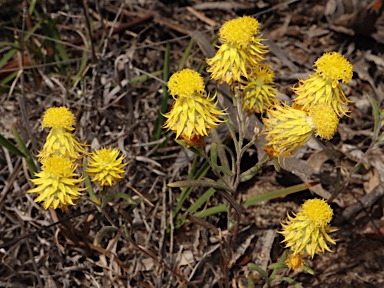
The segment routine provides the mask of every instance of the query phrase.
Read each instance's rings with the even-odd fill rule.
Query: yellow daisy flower
[[[43,117],[42,124],[42,128],[48,127],[51,128],[42,150],[38,155],[39,159],[42,159],[50,157],[54,155],[59,155],[73,159],[81,158],[86,152],[84,148],[86,145],[79,142],[79,140],[73,135],[71,131],[74,130],[73,126],[75,123],[75,115],[66,107],[54,107],[47,109]]]
[[[283,230],[279,231],[285,238],[283,242],[286,244],[286,248],[290,248],[295,256],[305,251],[312,259],[316,253],[317,254],[324,252],[326,250],[332,252],[326,243],[336,244],[335,240],[327,234],[338,230],[337,229],[331,228],[329,224],[332,219],[333,211],[327,202],[322,199],[312,199],[306,201],[301,207],[298,213],[293,215],[293,217],[288,215],[285,223],[282,223]]]
[[[208,65],[211,66],[206,70],[211,73],[211,78],[218,81],[221,83],[225,82],[230,85],[236,81],[240,81],[242,76],[248,79],[247,65],[253,66],[257,65],[259,61],[264,60],[264,55],[268,52],[267,47],[260,42],[263,40],[260,36],[256,36],[259,32],[259,22],[251,16],[245,16],[231,20],[223,24],[219,31],[220,39],[222,43],[214,57],[206,60]]]
[[[294,102],[294,107],[298,107],[306,111],[309,111],[311,106],[322,103],[325,103],[333,108],[335,112],[338,116],[346,115],[348,111],[342,106],[349,101],[345,95],[339,82],[340,80],[344,83],[348,83],[352,79],[353,71],[353,65],[340,54],[336,52],[325,53],[325,54],[317,60],[314,64],[316,68],[316,73],[308,76],[310,77],[306,80],[300,80],[298,86],[293,88],[296,95]]]
[[[320,137],[326,140],[330,140],[334,135],[336,131],[339,120],[338,116],[337,116],[332,107],[328,106],[328,105],[324,103],[312,106],[309,112],[310,120],[314,129],[315,135]]]
[[[92,178],[92,182],[99,182],[100,186],[112,186],[122,179],[124,172],[124,167],[128,164],[123,162],[125,155],[119,156],[120,151],[118,149],[106,148],[102,148],[92,152],[87,166],[86,171]]]
[[[60,106],[62,107],[56,107],[48,108],[44,114],[42,122],[42,128],[47,128],[45,127],[54,128],[62,128],[71,131],[75,128],[72,127],[76,124],[75,117],[75,115],[66,107],[64,106]]]
[[[265,138],[268,142],[266,146],[267,151],[271,151],[268,154],[273,157],[285,156],[286,158],[292,152],[306,143],[312,136],[313,128],[313,124],[307,112],[293,108],[285,104],[276,104],[266,111],[269,118],[263,118],[264,128],[263,134],[267,134]]]
[[[241,88],[243,90],[244,96],[242,108],[250,114],[253,113],[262,113],[269,107],[276,103],[276,90],[274,86],[274,73],[271,69],[268,64],[260,64],[252,67],[251,72],[249,75],[249,80],[245,81],[245,85],[242,85]]]
[[[285,104],[276,104],[266,111],[269,118],[263,118],[263,122],[265,125],[263,134],[267,134],[265,138],[268,142],[265,151],[272,157],[277,157],[281,156],[288,157],[293,151],[306,143],[314,134],[324,139],[328,140],[332,138],[336,131],[339,119],[331,107],[326,104],[321,104],[312,106],[309,112],[298,109],[296,109]]]
[[[224,121],[218,118],[226,113],[222,110],[218,110],[216,107],[217,102],[213,102],[215,96],[211,97],[203,95],[195,94],[193,96],[176,98],[170,112],[164,115],[167,119],[163,127],[176,132],[176,139],[180,139],[191,146],[200,146],[203,137],[208,135],[211,128],[214,128]]]
[[[52,208],[54,209],[58,208],[67,209],[68,205],[75,205],[74,201],[78,199],[82,194],[80,192],[86,189],[80,187],[80,184],[84,179],[74,172],[78,165],[73,164],[72,161],[67,158],[57,155],[50,157],[42,160],[42,170],[40,173],[36,173],[36,178],[30,180],[38,187],[28,190],[28,193],[36,193],[40,195],[33,201],[40,202],[44,201],[43,205],[44,209]]]
[[[167,84],[169,89],[169,93],[175,98],[176,96],[185,97],[189,97],[195,93],[200,94],[205,93],[205,88],[204,81],[201,75],[197,72],[191,69],[184,69],[175,73],[171,76]]]

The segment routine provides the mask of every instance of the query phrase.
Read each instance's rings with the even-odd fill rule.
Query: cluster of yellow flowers
[[[219,33],[222,44],[214,57],[207,60],[208,66],[207,71],[211,73],[211,78],[221,83],[227,83],[232,90],[236,89],[242,96],[242,109],[248,113],[261,113],[276,102],[276,90],[274,86],[274,74],[269,65],[261,62],[268,51],[266,46],[261,43],[262,39],[259,35],[259,24],[257,20],[249,16],[245,16],[226,22],[221,28]],[[190,69],[185,69],[172,75],[168,83],[169,92],[175,100],[171,109],[165,116],[167,119],[164,127],[176,133],[176,139],[180,139],[190,146],[199,146],[203,144],[203,138],[208,135],[210,130],[224,121],[218,117],[226,115],[225,111],[216,109],[215,96],[210,96],[205,92],[204,81],[200,74]]]
[[[285,238],[286,247],[290,249],[292,253],[287,257],[286,263],[289,269],[296,270],[303,266],[305,253],[313,258],[315,254],[320,254],[326,250],[331,252],[331,250],[326,243],[336,244],[335,240],[327,234],[338,230],[334,228],[331,228],[329,224],[332,219],[333,211],[327,202],[321,199],[309,199],[301,207],[298,213],[293,216],[294,217],[288,215],[286,222],[282,224],[283,230],[279,231]]]
[[[55,107],[47,109],[43,117],[42,124],[42,129],[47,127],[51,129],[46,139],[44,146],[38,155],[39,161],[42,165],[41,172],[35,174],[35,178],[30,180],[37,186],[27,191],[30,193],[35,193],[39,196],[33,201],[38,202],[43,202],[44,209],[53,208],[67,209],[69,205],[75,205],[74,201],[78,199],[86,188],[80,186],[85,179],[75,172],[79,165],[78,161],[87,155],[85,144],[72,134],[75,123],[75,115],[66,107]],[[103,149],[92,151],[86,171],[89,175],[93,177],[92,181],[99,182],[101,186],[108,185],[114,185],[122,176],[124,172],[123,156],[118,158],[119,150],[115,149]]]
[[[352,79],[353,69],[353,65],[337,52],[327,52],[314,63],[317,71],[306,80],[300,80],[298,86],[293,88],[296,96],[292,107],[279,103],[271,107],[267,112],[268,118],[262,119],[265,125],[264,132],[266,135],[267,145],[266,150],[269,155],[273,157],[283,156],[287,157],[291,152],[304,144],[314,135],[327,140],[331,139],[336,131],[340,116],[346,115],[348,111],[343,107],[348,101],[342,89],[340,79],[343,83],[347,83]]]
[[[276,90],[274,86],[274,73],[268,64],[262,62],[268,50],[267,46],[261,43],[262,39],[259,33],[259,22],[251,16],[246,16],[231,20],[223,24],[219,32],[220,40],[222,44],[213,58],[207,59],[208,68],[207,71],[211,73],[211,78],[221,83],[227,83],[232,88],[238,90],[243,97],[242,102],[242,109],[248,113],[262,113],[269,107],[276,102]]]
[[[261,43],[262,39],[259,35],[259,24],[257,20],[249,16],[244,16],[227,22],[221,26],[219,33],[221,44],[214,58],[207,59],[208,67],[207,71],[211,73],[211,78],[221,83],[228,83],[235,96],[240,94],[242,109],[248,113],[267,113],[268,118],[262,118],[265,125],[263,133],[266,137],[267,142],[265,150],[271,157],[288,156],[296,149],[306,143],[314,135],[327,140],[331,139],[336,131],[340,117],[348,113],[343,106],[348,102],[339,81],[347,83],[352,79],[353,67],[343,56],[336,52],[326,53],[314,63],[316,70],[307,80],[300,80],[298,86],[293,88],[296,95],[292,107],[277,101],[276,92],[274,85],[274,74],[268,64],[261,62],[268,51],[267,46]],[[202,138],[208,134],[210,129],[215,127],[222,122],[218,117],[224,115],[224,111],[217,109],[212,97],[207,96],[204,90],[204,82],[200,74],[190,69],[185,69],[172,75],[168,83],[169,91],[175,100],[170,112],[165,115],[167,119],[165,127],[175,132],[176,136],[191,146],[198,146],[202,144]]]
[[[264,128],[263,133],[267,141],[265,151],[272,157],[289,156],[293,151],[307,142],[313,135],[328,140],[332,138],[337,129],[339,118],[347,114],[344,104],[348,102],[340,83],[347,83],[352,79],[353,67],[339,52],[327,52],[314,63],[315,71],[307,80],[300,80],[297,86],[293,88],[295,95],[292,106],[277,101],[276,92],[274,85],[274,73],[268,65],[262,62],[268,50],[259,33],[259,22],[251,17],[245,16],[226,22],[219,31],[221,44],[215,56],[207,60],[209,76],[219,83],[226,83],[231,87],[232,96],[240,99],[242,109],[247,113],[266,113],[267,117],[263,118]],[[168,83],[169,92],[175,100],[173,106],[166,116],[165,128],[175,132],[177,137],[191,146],[201,145],[203,137],[207,136],[210,130],[223,122],[219,117],[225,115],[225,111],[217,109],[212,97],[207,96],[202,76],[189,68],[173,74]],[[284,236],[286,245],[292,252],[287,259],[287,264],[290,269],[297,269],[304,265],[305,252],[311,257],[325,250],[331,251],[326,242],[335,244],[335,240],[329,237],[328,233],[336,231],[328,226],[334,213],[325,200],[313,199],[304,203],[297,215],[289,216],[280,233]]]

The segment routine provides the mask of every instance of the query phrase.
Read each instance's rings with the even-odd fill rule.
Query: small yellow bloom
[[[73,136],[71,131],[74,130],[75,120],[74,114],[66,107],[62,106],[63,107],[53,107],[46,110],[43,117],[42,124],[42,129],[47,127],[51,128],[42,150],[38,155],[39,159],[49,158],[55,155],[60,155],[64,157],[67,157],[73,160],[81,158],[86,152],[84,148],[86,145],[79,142],[77,138]]]
[[[267,134],[265,138],[268,142],[266,145],[265,152],[272,157],[277,157],[281,156],[288,157],[293,151],[306,143],[315,133],[315,135],[327,140],[331,139],[336,132],[339,119],[331,107],[324,103],[312,106],[309,112],[294,108],[287,105],[278,103],[271,107],[267,111],[267,116],[270,118],[263,118],[263,122],[265,125],[263,134]]]
[[[201,75],[197,72],[191,69],[184,69],[180,71],[173,74],[170,78],[167,85],[169,89],[170,94],[175,98],[177,94],[177,96],[184,97],[188,97],[195,94],[195,93],[200,94],[204,93],[205,86],[204,85],[204,81]]]
[[[75,125],[75,118],[74,114],[66,107],[63,106],[59,107],[54,107],[47,109],[45,113],[44,114],[42,122],[42,128],[47,128],[45,127],[54,128],[62,128],[71,131],[75,128],[72,127]]]
[[[54,209],[58,208],[67,209],[68,205],[75,205],[74,202],[83,194],[79,193],[85,189],[80,187],[80,183],[85,179],[78,177],[80,176],[74,172],[78,165],[73,164],[68,158],[56,155],[42,160],[42,170],[40,173],[36,173],[36,178],[31,180],[33,184],[38,185],[35,188],[28,190],[28,193],[36,193],[40,195],[33,201],[40,202],[44,201],[43,205],[44,209],[52,208]]]
[[[214,128],[224,121],[217,117],[224,115],[225,112],[216,108],[217,103],[213,102],[215,96],[211,97],[197,94],[190,97],[182,97],[176,98],[170,112],[164,115],[167,119],[163,127],[176,132],[176,139],[180,139],[191,146],[199,146],[201,138],[208,135],[211,128]]]
[[[43,148],[38,155],[39,159],[42,159],[50,157],[54,155],[59,155],[75,160],[80,158],[87,153],[85,149],[86,145],[82,143],[70,132],[63,128],[52,128],[49,133],[44,144]]]
[[[309,112],[309,116],[311,117],[313,125],[315,128],[315,135],[327,140],[330,140],[336,132],[339,119],[332,108],[326,104],[322,103],[324,104],[320,104],[312,106]]]
[[[262,113],[276,102],[276,90],[274,86],[274,73],[271,69],[268,64],[262,64],[252,67],[251,72],[249,75],[249,81],[245,81],[245,85],[242,85],[241,88],[244,94],[243,104],[242,108],[249,113]]]
[[[255,19],[249,16],[245,16],[225,22],[220,29],[219,34],[222,44],[214,57],[206,60],[208,65],[211,66],[206,70],[211,73],[211,78],[217,80],[221,83],[225,82],[230,85],[236,81],[241,81],[242,76],[248,78],[247,66],[252,66],[257,65],[259,61],[264,60],[264,55],[268,52],[267,47],[261,43],[262,40],[260,36],[256,36],[259,32],[259,22]]]
[[[286,248],[290,248],[293,252],[293,254],[297,255],[303,251],[313,258],[315,254],[323,253],[326,250],[332,252],[326,243],[336,244],[335,240],[327,234],[338,230],[337,229],[331,228],[329,224],[332,219],[333,211],[327,202],[322,199],[312,199],[306,201],[301,207],[298,213],[293,215],[293,217],[288,215],[286,222],[282,224],[283,230],[279,231],[285,238],[283,242],[286,244]]]
[[[325,54],[315,61],[314,65],[316,68],[316,73],[322,75],[324,78],[333,80],[335,82],[340,80],[344,83],[348,83],[352,79],[353,73],[353,67],[351,63],[343,57],[340,53],[336,52],[323,53]]]
[[[292,253],[287,256],[287,258],[285,262],[289,270],[293,270],[296,271],[302,267],[305,263],[304,264],[303,253],[295,254]]]
[[[123,155],[118,158],[120,150],[109,148],[101,148],[103,149],[96,150],[91,153],[90,157],[86,171],[92,178],[92,182],[99,182],[101,187],[106,185],[112,186],[122,179],[124,172],[124,167],[128,164],[123,162],[125,156]]]
[[[326,53],[315,62],[314,66],[317,67],[315,74],[309,75],[308,80],[300,80],[298,86],[293,88],[296,95],[294,107],[298,107],[306,111],[309,111],[311,106],[316,105],[321,103],[325,103],[333,108],[335,112],[338,116],[346,115],[348,111],[342,106],[349,101],[345,95],[339,82],[340,79],[343,83],[347,83],[352,79],[353,71],[353,67],[351,63],[346,60],[343,56],[336,52]]]
[[[266,111],[269,118],[263,118],[263,122],[265,125],[263,134],[267,134],[265,138],[268,142],[266,145],[266,149],[272,157],[284,156],[288,157],[291,152],[305,144],[312,136],[313,127],[312,121],[307,112],[293,108],[285,104],[276,104]]]

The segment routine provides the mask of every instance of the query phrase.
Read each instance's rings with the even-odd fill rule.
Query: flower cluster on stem
[[[85,178],[75,172],[79,165],[78,161],[87,155],[85,143],[81,143],[79,139],[72,134],[75,123],[75,117],[71,111],[66,107],[51,107],[45,112],[42,122],[42,128],[51,128],[42,149],[38,155],[39,160],[42,165],[41,172],[35,174],[35,178],[30,180],[37,187],[28,190],[28,193],[35,193],[39,196],[33,201],[38,202],[43,202],[44,209],[53,208],[68,209],[68,206],[75,205],[75,201],[80,197],[86,188],[82,188],[81,184]],[[92,178],[92,181],[100,184],[100,186],[112,186],[123,178],[125,164],[123,162],[125,155],[119,157],[119,149],[112,149],[102,148],[92,152],[85,170]]]
[[[347,83],[351,80],[353,71],[352,65],[340,54],[336,52],[326,53],[315,62],[316,72],[310,75],[307,80],[300,80],[298,85],[292,89],[296,96],[292,107],[285,104],[276,104],[270,107],[267,111],[268,118],[263,118],[265,128],[263,132],[266,136],[267,143],[265,151],[272,157],[278,157],[280,156],[289,157],[294,150],[300,147],[308,141],[313,136],[318,136],[323,139],[330,140],[336,132],[340,116],[346,115],[348,110],[343,107],[348,101],[342,89],[340,82]]]
[[[42,149],[38,155],[39,160],[42,165],[41,172],[35,174],[36,178],[30,180],[38,187],[28,190],[28,193],[35,193],[39,195],[34,201],[37,202],[43,202],[44,209],[53,208],[53,209],[60,208],[64,210],[70,205],[75,205],[75,201],[82,195],[83,188],[81,188],[81,183],[84,179],[74,172],[78,166],[76,161],[82,158],[86,153],[85,149],[86,145],[80,142],[72,133],[75,122],[75,117],[71,111],[66,107],[51,107],[45,112],[42,122],[42,128],[51,128]]]
[[[333,214],[333,210],[325,200],[321,199],[311,199],[302,204],[297,214],[293,214],[293,216],[288,215],[286,221],[282,225],[283,229],[279,231],[284,237],[283,243],[293,252],[291,257],[287,258],[287,266],[293,269],[297,269],[301,266],[296,263],[305,263],[301,260],[305,254],[306,254],[313,258],[315,254],[323,253],[326,250],[332,252],[327,243],[336,244],[335,240],[331,238],[328,234],[337,231],[337,229],[331,227],[329,223],[331,222]]]

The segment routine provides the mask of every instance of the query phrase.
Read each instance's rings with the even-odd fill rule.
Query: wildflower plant
[[[83,195],[86,189],[89,193],[92,201],[97,205],[103,204],[111,198],[106,197],[105,189],[102,191],[104,203],[102,203],[92,187],[88,174],[92,177],[92,182],[97,182],[102,186],[112,186],[117,184],[122,178],[124,174],[124,168],[127,164],[123,163],[125,156],[119,156],[120,152],[118,149],[104,148],[92,151],[90,154],[86,151],[87,145],[83,143],[73,134],[75,124],[75,117],[71,111],[65,106],[48,108],[44,114],[42,122],[42,128],[51,128],[42,149],[38,155],[38,158],[41,164],[41,171],[35,174],[35,178],[30,181],[37,186],[27,191],[38,195],[34,202],[43,202],[43,209],[49,208],[66,210],[71,206],[76,205],[76,201]],[[136,203],[127,195],[118,194],[132,203]],[[79,161],[89,157],[89,161],[83,161],[88,164],[85,166]],[[80,170],[81,167],[83,176],[75,170]]]
[[[174,132],[178,143],[189,149],[205,161],[205,172],[209,166],[217,179],[202,178],[205,174],[199,171],[195,178],[169,183],[169,187],[183,187],[179,202],[173,213],[175,219],[185,200],[194,187],[205,187],[209,189],[182,215],[176,221],[176,227],[182,225],[187,219],[205,227],[213,227],[208,223],[197,219],[221,212],[228,212],[227,231],[236,231],[244,207],[276,197],[274,193],[255,197],[239,204],[235,197],[235,193],[240,183],[248,180],[254,176],[268,160],[275,160],[292,156],[295,150],[303,145],[313,137],[318,137],[323,140],[330,140],[336,132],[339,118],[347,114],[348,110],[344,106],[348,101],[342,89],[341,83],[347,83],[351,80],[353,67],[342,55],[336,52],[326,53],[314,63],[315,71],[307,80],[299,80],[299,84],[293,88],[295,95],[292,106],[279,102],[274,81],[274,73],[270,66],[264,62],[268,47],[264,44],[260,34],[259,22],[251,17],[245,16],[226,22],[220,29],[218,50],[214,56],[206,60],[211,79],[220,84],[225,83],[229,85],[233,107],[217,107],[217,102],[205,90],[203,78],[199,73],[189,69],[184,69],[172,75],[168,82],[168,90],[173,98],[173,104],[169,112],[164,115],[166,119],[163,127]],[[336,242],[327,234],[337,230],[329,226],[333,213],[331,208],[324,200],[314,199],[306,202],[298,213],[288,217],[281,232],[285,238],[284,242],[289,250],[282,255],[281,262],[271,264],[269,268],[273,270],[284,268],[295,270],[303,268],[310,273],[314,273],[305,263],[306,254],[312,258],[317,254],[330,250],[328,245]],[[261,136],[265,137],[265,154],[254,166],[245,171],[241,171],[240,166],[244,153],[258,141]],[[249,124],[249,117],[255,113],[260,114],[265,128],[261,131],[256,127],[254,136],[249,143],[245,144],[245,132]],[[214,193],[218,193],[227,201],[227,205],[209,208],[199,211]],[[221,139],[216,129],[217,125],[225,125],[227,133],[226,139]],[[233,152],[225,146],[228,135],[233,142],[235,148]],[[265,271],[253,264],[248,266],[265,276]],[[236,238],[235,232],[230,241],[233,245]],[[283,190],[281,196],[290,193]],[[274,271],[268,281],[273,280]],[[235,114],[230,116],[228,110]]]

